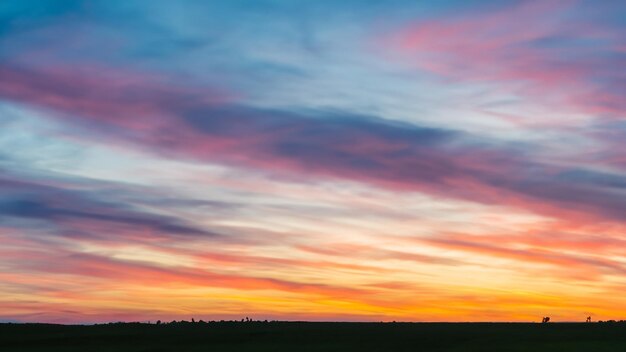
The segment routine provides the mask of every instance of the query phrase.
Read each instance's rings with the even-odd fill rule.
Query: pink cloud
[[[567,254],[557,251],[552,248],[548,249],[528,248],[521,248],[496,242],[498,237],[492,238],[488,236],[483,237],[446,235],[435,238],[418,240],[431,245],[442,248],[456,250],[486,256],[502,258],[523,263],[533,263],[554,266],[560,269],[570,269],[575,268],[577,272],[578,278],[595,281],[603,274],[607,274],[622,275],[626,273],[626,267],[618,262],[593,255],[578,254],[580,255]]]
[[[199,104],[213,104],[231,99],[222,92],[206,89],[189,89],[189,83],[181,85],[166,77],[103,67],[83,66],[69,68],[53,67],[41,68],[35,71],[11,65],[2,64],[0,68],[0,95],[7,99],[61,112],[78,122],[84,122],[89,119],[135,130],[147,130],[173,123],[171,111]]]
[[[623,40],[620,34],[603,29],[599,25],[568,20],[565,15],[572,7],[571,1],[547,1],[543,2],[521,2],[516,6],[498,11],[465,17],[461,15],[439,20],[420,21],[406,26],[380,39],[382,47],[393,50],[388,54],[418,68],[429,71],[453,81],[498,83],[498,89],[517,94],[560,110],[621,118],[626,106],[620,90],[624,89],[622,63],[614,57],[618,50],[617,44]],[[580,43],[585,40],[600,43],[609,43],[600,48]],[[548,41],[558,38],[562,42],[551,46]]]

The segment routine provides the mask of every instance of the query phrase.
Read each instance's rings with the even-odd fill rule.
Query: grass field
[[[133,323],[81,326],[38,324],[0,324],[0,351],[7,352],[50,351],[219,351],[296,351],[473,351],[547,351],[626,352],[626,323],[551,323],[547,324],[505,323],[328,323],[284,322],[256,323],[225,322],[221,323],[185,323],[154,325]]]

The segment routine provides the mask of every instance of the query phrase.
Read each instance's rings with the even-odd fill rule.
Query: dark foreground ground
[[[293,352],[318,351],[547,351],[626,352],[626,323],[551,323],[547,324],[495,323],[294,323],[282,322],[260,323],[198,323],[156,325],[130,323],[87,326],[50,325],[42,324],[0,324],[0,352],[55,351],[213,351],[288,351]]]

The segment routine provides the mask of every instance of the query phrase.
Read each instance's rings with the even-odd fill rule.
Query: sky
[[[554,321],[626,319],[626,129],[626,1],[384,1],[330,0],[94,1],[18,0],[0,2],[0,321],[78,323],[124,321],[252,319],[370,321],[537,321],[548,315]]]

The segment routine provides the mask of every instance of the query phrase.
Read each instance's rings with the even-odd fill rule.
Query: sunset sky
[[[548,314],[555,322],[626,318],[626,1],[399,1],[318,0],[108,1],[0,1],[0,321],[87,323],[114,321],[254,319],[372,321],[537,321]]]

